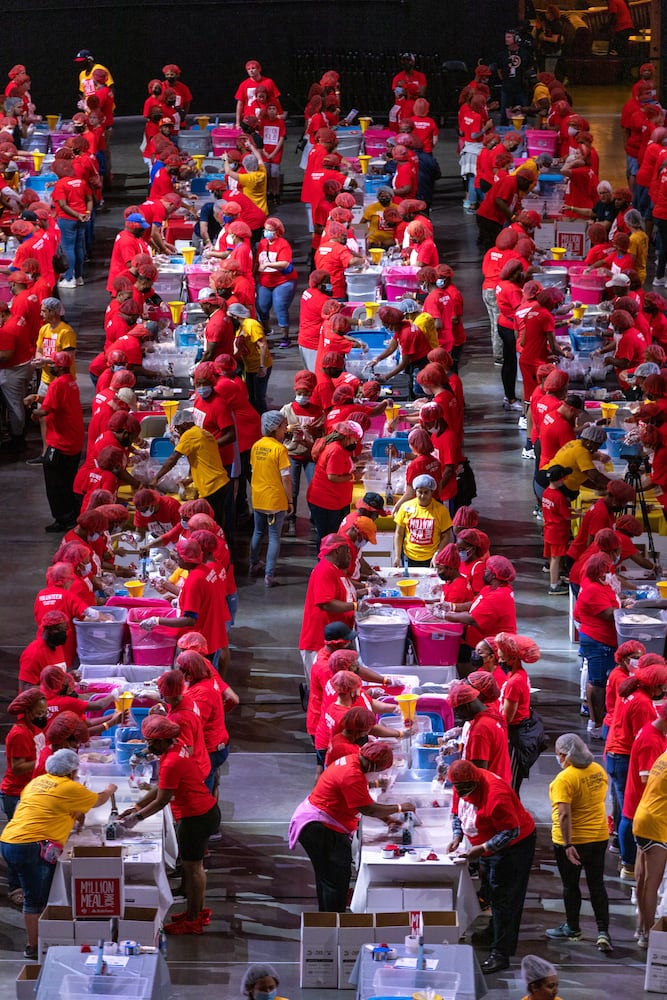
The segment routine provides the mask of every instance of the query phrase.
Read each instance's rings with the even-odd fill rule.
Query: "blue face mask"
[[[298,404],[302,406],[306,406],[310,404],[310,397],[306,395],[296,394],[295,399]]]
[[[202,399],[206,399],[210,397],[213,392],[213,386],[203,385],[205,386],[200,386],[195,389],[196,394]]]
[[[125,365],[113,365],[112,367],[112,371],[115,372],[122,370],[124,370]]]
[[[182,528],[186,530],[187,530],[188,526],[188,521],[183,519],[181,519],[180,523]]]
[[[224,215],[223,214],[222,219],[224,223],[228,224],[232,222],[234,218],[234,216],[230,215]]]
[[[91,542],[97,541],[100,538],[100,534],[101,533],[98,532],[91,534],[88,536],[88,540]]]
[[[469,561],[471,555],[470,551],[466,550],[459,550],[459,554],[461,561],[465,562]]]
[[[445,287],[445,279],[440,278],[436,280],[436,287],[441,288]]]
[[[264,991],[259,991],[255,992],[254,996],[255,1000],[274,1000],[277,996],[277,989],[268,992]]]
[[[263,234],[264,238],[268,240],[268,241],[272,241],[276,237],[276,233],[272,230],[264,229]]]
[[[325,283],[322,287],[322,291],[326,294],[331,294],[332,290],[332,284],[330,283]]]

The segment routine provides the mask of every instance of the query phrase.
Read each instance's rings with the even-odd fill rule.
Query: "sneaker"
[[[550,568],[549,564],[545,563],[546,564],[543,564],[541,568],[541,572],[547,574],[550,572]]]
[[[285,536],[296,537],[297,531],[296,519],[289,519],[286,523]]]
[[[283,340],[279,342],[279,348],[290,348],[292,343],[288,340]]]
[[[593,726],[588,732],[589,737],[594,740],[600,741],[604,741],[605,737],[603,736],[602,727],[597,727]]]
[[[534,513],[535,518],[539,521],[543,521],[544,519],[543,514],[541,509]]]
[[[636,882],[635,871],[634,866],[627,866],[623,864],[621,867],[619,876],[621,880],[634,883]]]
[[[529,448],[523,447],[521,455],[522,459],[534,460],[536,456],[533,448]]]
[[[545,933],[548,938],[552,940],[571,941],[573,942],[581,940],[582,934],[580,930],[574,930],[566,923],[562,923],[559,927],[547,929]]]
[[[206,906],[200,913],[200,920],[205,927],[207,925],[211,923],[212,910]],[[180,922],[186,919],[187,911],[179,913],[171,914],[171,922],[174,923]]]
[[[538,518],[542,516],[542,512],[540,507],[537,504],[532,511],[532,516],[536,518]]]
[[[560,596],[567,595],[569,588],[565,585],[558,583],[549,587],[547,592],[549,596]]]
[[[518,420],[517,425],[518,429],[526,430],[527,428],[527,421],[526,417],[522,415]]]
[[[523,404],[517,400],[511,402],[505,398],[503,401],[503,408],[505,411],[518,412],[523,412]]]
[[[642,932],[638,932],[636,938],[638,947],[643,950],[648,950],[648,935]]]
[[[580,716],[586,717],[588,718],[590,714],[589,709],[587,704],[583,703],[580,706]]]
[[[82,286],[84,285],[84,281],[83,277],[79,277],[75,278],[75,284],[77,287]]]
[[[617,855],[620,853],[618,837],[617,833],[613,833],[610,838],[608,845],[609,852]]]
[[[503,363],[503,362],[502,358],[493,358],[493,363],[495,367],[502,367]]]
[[[24,897],[24,893],[23,889],[19,887],[15,889],[8,893],[8,899],[11,904],[19,909],[23,908]]]
[[[660,278],[656,276],[651,283],[655,287],[665,287],[667,284],[667,278]]]
[[[279,586],[279,582],[274,577],[270,576],[264,576],[264,584],[266,588],[271,588]]]
[[[37,947],[27,945],[24,950],[23,954],[25,958],[31,961],[38,961],[39,954]]]
[[[599,931],[596,940],[596,946],[598,950],[604,953],[611,953],[613,949],[609,935],[606,931]]]
[[[76,288],[76,280],[73,278],[68,280],[63,278],[59,283],[60,288]]]
[[[202,934],[205,925],[202,918],[202,914],[195,920],[190,920],[184,919],[173,922],[164,926],[163,930],[166,935],[187,935],[194,934],[198,935]]]
[[[44,457],[42,454],[27,460],[25,464],[29,466],[37,466],[43,464]]]
[[[249,575],[253,577],[257,577],[263,574],[265,566],[264,562],[260,561],[257,563],[251,564],[249,568]]]

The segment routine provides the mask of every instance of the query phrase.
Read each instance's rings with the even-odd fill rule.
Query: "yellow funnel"
[[[185,265],[192,265],[194,257],[197,249],[193,246],[186,246],[182,247],[180,251],[185,261]]]
[[[370,155],[364,154],[359,154],[358,159],[360,163],[362,175],[366,175],[368,171],[368,165],[371,159]]]
[[[145,587],[145,582],[138,580],[125,581],[125,586],[132,598],[141,598],[143,595]]]
[[[667,598],[667,580],[659,580],[656,584],[658,590],[661,598]]]
[[[397,419],[399,415],[400,411],[400,406],[395,403],[390,403],[385,409],[385,416],[388,421],[393,421]]]
[[[370,248],[369,253],[374,264],[380,264],[385,251],[381,248]]]
[[[205,131],[207,128],[209,120],[209,116],[198,116],[196,120],[200,130]]]
[[[195,162],[196,167],[197,171],[201,174],[203,162],[205,158],[205,154],[192,154],[191,157]]]
[[[395,699],[398,704],[404,722],[415,720],[414,719],[416,712],[418,698],[418,694],[402,694],[395,696]]]
[[[185,305],[184,301],[177,300],[175,301],[171,301],[167,303],[170,310],[173,323],[177,325],[180,321],[183,309]]]
[[[516,116],[511,118],[512,124],[516,130],[520,130],[524,124],[525,118],[522,114],[521,116]]]
[[[618,405],[613,403],[601,403],[602,418],[611,421],[614,417],[618,409]]]
[[[573,307],[573,318],[577,320],[581,320],[584,316],[587,308],[587,306],[582,304]]]
[[[414,579],[400,579],[397,583],[399,589],[403,597],[407,597],[414,596],[417,588],[418,580]]]
[[[358,120],[363,134],[370,125],[373,118],[362,116]]]
[[[119,711],[125,712],[130,709],[134,699],[134,695],[129,692],[123,692],[114,700],[116,711],[121,712]]]
[[[378,310],[380,303],[373,301],[371,302],[364,302],[364,306],[366,310],[367,316],[370,320],[374,317]]]
[[[60,116],[58,115],[46,115],[49,131],[53,132],[55,130]]]
[[[557,260],[563,259],[566,253],[566,248],[560,247],[553,247],[549,249],[553,258]]]
[[[162,406],[166,416],[169,423],[171,423],[174,415],[177,410],[179,405],[179,401],[175,400],[162,400]]]
[[[45,153],[38,151],[32,151],[35,172],[39,173],[45,156]]]

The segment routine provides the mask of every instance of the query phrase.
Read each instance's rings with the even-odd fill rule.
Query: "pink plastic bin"
[[[179,633],[178,629],[157,626],[149,631],[144,631],[139,624],[145,619],[157,615],[164,617],[176,617],[176,611],[170,608],[168,612],[164,612],[163,601],[161,606],[153,605],[149,607],[131,608],[128,612],[128,623],[134,663],[138,665],[171,666],[174,659],[174,654]]]
[[[149,608],[153,609],[152,613],[166,616],[172,608],[170,603],[156,598],[134,598],[128,595],[114,595],[107,600],[106,604],[110,606],[124,607],[129,609],[144,608]]]
[[[59,149],[63,147],[68,139],[72,137],[73,133],[71,132],[58,131],[50,133],[50,148],[52,153],[54,153]]]
[[[599,304],[603,298],[604,289],[607,279],[604,275],[600,275],[593,272],[586,274],[584,265],[570,267],[570,286],[572,301],[579,301],[583,304],[590,305]]]
[[[380,156],[386,152],[386,142],[395,135],[391,130],[376,128],[368,128],[364,136],[365,153],[372,157],[376,157]]]
[[[412,608],[407,610],[410,620],[410,634],[414,646],[418,665],[424,665],[445,666],[457,663],[460,643],[465,626],[455,623],[445,622],[433,616],[429,608]]]
[[[226,151],[236,148],[236,141],[243,133],[240,128],[219,126],[211,130],[213,153],[216,156],[220,156]]]
[[[558,139],[558,132],[549,130],[535,130],[527,129],[525,135],[529,156],[535,156],[544,153],[554,156],[556,152]]]
[[[196,303],[198,299],[198,294],[200,290],[209,286],[210,277],[212,272],[195,264],[185,267],[189,300]]]
[[[408,265],[404,266],[392,266],[385,269],[383,277],[385,284],[385,296],[388,301],[392,302],[398,300],[407,292],[417,291],[418,285],[418,281],[416,276],[420,268],[416,266]]]

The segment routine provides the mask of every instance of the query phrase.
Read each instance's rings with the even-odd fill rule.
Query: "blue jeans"
[[[264,536],[268,531],[268,544],[265,569],[265,576],[270,577],[274,576],[280,549],[282,527],[286,514],[285,510],[272,513],[266,513],[254,511],[254,528],[250,548],[250,565],[256,565],[259,561],[259,552]]]
[[[614,827],[618,833],[623,806],[625,788],[627,781],[629,762],[629,755],[608,753],[605,756],[605,764],[609,780],[612,802],[612,812],[614,823]],[[626,857],[621,851],[621,857],[624,862]]]
[[[62,246],[68,257],[68,268],[63,277],[68,281],[75,277],[83,277],[83,270],[85,255],[85,243],[86,223],[82,223],[74,219],[65,219],[59,218],[57,222],[61,235]]]
[[[229,630],[234,624],[238,608],[238,592],[226,595],[226,600],[229,612],[231,616],[231,620],[227,622],[227,630]]]
[[[258,317],[261,323],[266,327],[269,322],[269,318],[272,306],[279,326],[285,328],[289,328],[289,308],[294,297],[296,289],[296,281],[287,281],[273,288],[267,288],[261,284],[257,286],[256,302]]]
[[[209,752],[209,756],[211,769],[207,777],[204,782],[209,791],[213,794],[217,770],[226,760],[229,754],[229,746],[222,748],[224,749]]]
[[[290,457],[290,477],[292,488],[292,497],[294,510],[292,516],[295,521],[302,472],[304,473],[308,486],[312,480],[315,466],[314,461],[299,461]]]
[[[2,855],[7,865],[9,880],[19,883],[24,892],[23,913],[40,914],[47,902],[56,866],[46,862],[41,858],[39,842],[16,844],[2,842],[1,847]]]
[[[635,865],[637,850],[637,843],[632,832],[633,820],[623,814],[618,825],[618,835],[620,855],[624,865],[631,868]]]
[[[588,668],[588,681],[593,687],[605,688],[608,677],[615,665],[614,653],[616,649],[580,633],[580,653],[587,662]]]

